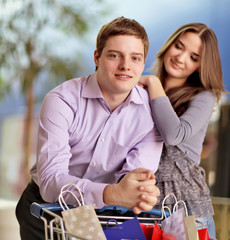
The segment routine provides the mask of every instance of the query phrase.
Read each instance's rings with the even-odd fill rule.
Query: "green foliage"
[[[0,77],[0,99],[1,101],[3,97],[6,92],[9,92],[10,87],[9,84],[4,83],[4,82],[1,76]]]
[[[81,67],[82,58],[80,56],[82,48],[87,40],[86,35],[93,29],[97,23],[101,25],[100,21],[110,10],[109,6],[105,2],[105,0],[89,0],[85,1],[81,0],[41,0],[37,1],[31,0],[0,0],[0,90],[0,97],[10,90],[15,81],[20,81],[21,89],[23,93],[37,81],[46,82],[58,82],[72,78]]]

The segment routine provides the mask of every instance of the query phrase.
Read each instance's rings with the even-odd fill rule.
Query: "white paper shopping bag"
[[[86,205],[84,204],[84,200],[81,192],[78,187],[74,184],[66,184],[61,190],[59,197],[59,203],[62,208],[63,209],[62,214],[64,221],[66,230],[70,233],[77,237],[80,237],[81,239],[94,240],[94,239],[101,240],[106,240],[106,238],[102,228],[99,220],[94,209],[93,205]],[[64,199],[64,195],[70,193],[76,200],[79,206],[74,208],[69,208]],[[67,187],[71,185],[73,185],[79,192],[81,199],[81,203],[74,193],[69,190],[65,190],[66,186]]]

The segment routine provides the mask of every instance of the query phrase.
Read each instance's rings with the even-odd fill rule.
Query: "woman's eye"
[[[198,60],[198,59],[192,56],[191,55],[191,59],[195,62],[199,61]]]
[[[176,42],[175,47],[178,49],[182,49],[180,45],[177,43]]]

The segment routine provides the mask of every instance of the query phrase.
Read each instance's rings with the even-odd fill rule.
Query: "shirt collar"
[[[104,99],[98,83],[97,80],[97,75],[95,71],[94,73],[89,76],[85,85],[82,92],[82,96],[86,98],[99,98]],[[136,86],[135,86],[128,97],[125,102],[125,105],[127,105],[132,102],[136,104],[143,104],[143,100],[140,92],[142,89],[139,89],[142,87]]]
[[[82,96],[86,98],[103,98],[103,96],[97,81],[96,72],[92,73],[94,74],[89,75],[89,77],[88,77],[85,85],[82,91]]]

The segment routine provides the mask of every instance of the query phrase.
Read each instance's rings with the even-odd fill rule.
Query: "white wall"
[[[15,214],[16,201],[8,201],[1,199],[0,200],[0,236],[1,240],[20,240],[19,227]]]

